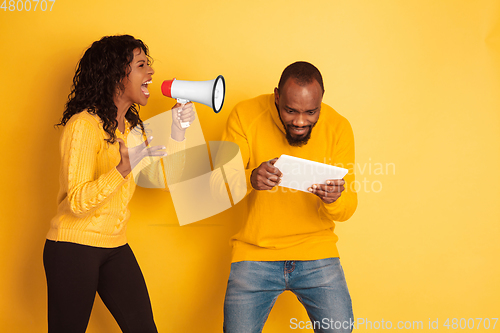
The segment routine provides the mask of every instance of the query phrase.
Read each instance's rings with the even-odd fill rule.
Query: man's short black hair
[[[279,81],[278,89],[281,90],[289,78],[293,78],[297,84],[302,85],[310,84],[315,79],[319,84],[323,94],[324,92],[324,88],[322,76],[318,69],[310,63],[302,61],[298,61],[287,66],[284,70]]]

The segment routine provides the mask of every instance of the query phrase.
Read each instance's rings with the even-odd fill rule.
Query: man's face
[[[293,78],[289,78],[285,83],[281,91],[275,88],[275,101],[280,118],[285,128],[287,141],[290,145],[299,147],[305,145],[310,138],[312,129],[316,124],[319,118],[321,108],[322,96],[322,91],[319,83],[315,80],[308,84],[302,86],[297,84]]]

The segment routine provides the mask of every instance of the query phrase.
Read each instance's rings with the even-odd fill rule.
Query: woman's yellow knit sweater
[[[57,214],[51,221],[47,239],[55,241],[61,241],[106,248],[116,247],[126,244],[126,228],[130,213],[127,206],[132,197],[136,186],[132,173],[123,178],[116,168],[121,159],[118,142],[111,144],[104,140],[109,137],[102,127],[101,119],[96,115],[84,111],[73,116],[65,126],[60,141],[61,164],[60,173],[60,189],[57,197],[58,207]],[[171,139],[167,148],[169,154],[183,150],[185,143]],[[116,134],[117,138],[122,138],[127,145],[127,138],[130,131],[129,125],[126,121],[126,130],[123,134],[117,129]],[[152,172],[150,177],[158,177],[158,172]],[[155,163],[159,167],[161,163]]]

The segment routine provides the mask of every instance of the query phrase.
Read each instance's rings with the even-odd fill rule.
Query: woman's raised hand
[[[167,148],[164,146],[158,146],[148,147],[154,137],[150,136],[147,140],[140,144],[132,148],[128,148],[123,140],[119,138],[117,140],[119,144],[119,150],[121,158],[120,162],[116,168],[121,174],[124,178],[140,163],[142,159],[148,156],[157,157],[163,157],[167,156],[165,149]]]
[[[177,103],[172,109],[172,123],[171,134],[172,138],[178,141],[183,141],[186,128],[182,127],[181,123],[187,123],[192,124],[196,118],[196,110],[194,104],[191,102],[184,104]]]

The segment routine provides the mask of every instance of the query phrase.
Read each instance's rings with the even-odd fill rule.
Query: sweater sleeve
[[[102,143],[102,139],[99,134],[96,126],[84,119],[78,119],[68,124],[67,124],[61,140],[62,170],[62,175],[61,183],[66,185],[66,190],[67,198],[71,212],[77,216],[82,217],[97,208],[101,207],[126,180],[121,175],[115,167],[96,178],[96,157],[99,152]]]
[[[242,171],[239,167],[239,162],[233,163],[227,163],[224,169],[225,179],[232,191],[236,191],[239,193],[232,193],[233,197],[241,198],[248,194],[253,189],[250,182],[250,176],[252,171],[249,167],[250,151],[248,140],[240,120],[238,112],[236,107],[231,113],[228,118],[226,127],[221,140],[236,143],[239,149],[244,169],[244,180],[246,184],[243,184],[243,180]],[[233,155],[232,153],[228,153],[223,149],[219,149],[217,160],[224,160],[224,157]],[[228,147],[227,151],[231,149],[230,145],[221,146]],[[220,164],[220,162],[216,162],[215,165]]]
[[[357,195],[354,184],[355,179],[354,170],[355,155],[354,138],[353,132],[349,122],[345,119],[345,125],[341,129],[342,131],[335,145],[334,152],[332,159],[334,165],[349,169],[348,173],[344,178],[344,190],[339,198],[335,202],[328,204],[320,200],[320,204],[319,211],[320,215],[329,220],[341,222],[348,220],[355,212],[357,205]]]

